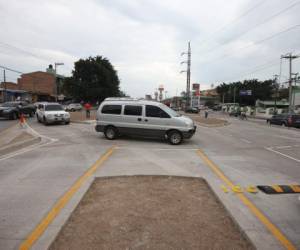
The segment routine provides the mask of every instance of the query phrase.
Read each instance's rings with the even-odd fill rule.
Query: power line
[[[300,28],[300,24],[288,28],[284,30],[274,34],[266,38],[259,40],[256,41],[249,45],[248,45],[234,49],[232,49],[232,53],[234,51],[240,50],[243,50],[247,48],[251,47],[255,45],[261,44],[272,39],[281,35],[287,32],[291,31],[295,29]],[[222,60],[227,58],[233,55],[228,53],[230,53],[230,51],[225,54],[213,60]]]
[[[223,31],[227,29],[226,28],[238,21],[249,14],[250,13],[259,7],[267,1],[269,0],[262,0],[257,4],[249,9],[239,16],[230,22],[222,26],[218,29],[209,35],[208,38],[200,42],[200,46],[201,44],[205,44],[206,42],[211,40],[214,36],[214,35]]]
[[[284,9],[267,18],[261,22],[248,29],[244,32],[243,32],[233,39],[229,40],[217,45],[211,49],[204,53],[207,54],[213,51],[218,48],[223,46],[239,38],[253,30],[262,25],[270,21],[276,17],[282,14],[291,9],[297,5],[300,4],[300,1],[298,1],[296,2]]]

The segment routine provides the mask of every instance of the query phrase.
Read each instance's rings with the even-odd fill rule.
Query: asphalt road
[[[3,119],[5,118],[0,118],[0,132],[13,125],[17,123],[17,121],[13,120]]]
[[[0,249],[16,249],[51,209],[58,200],[74,183],[81,176],[113,145],[117,146],[112,154],[104,164],[92,176],[106,176],[148,174],[190,176],[204,177],[225,206],[249,237],[259,249],[283,249],[282,244],[265,226],[237,197],[232,191],[225,193],[221,187],[225,184],[207,165],[196,152],[200,148],[234,184],[246,187],[250,185],[299,184],[300,176],[300,130],[290,130],[283,128],[234,119],[230,119],[231,125],[224,127],[212,128],[198,127],[197,132],[193,138],[178,146],[172,146],[159,140],[148,140],[132,138],[123,138],[113,141],[106,140],[102,135],[95,132],[93,125],[80,124],[45,126],[32,121],[31,126],[39,133],[50,138],[56,139],[24,153],[0,161]],[[296,247],[300,249],[300,218],[299,214],[300,202],[296,194],[284,195],[267,195],[260,192],[256,194],[244,194]],[[44,249],[53,239],[60,228],[62,222],[67,218],[69,213],[76,204],[92,179],[88,179],[87,183],[47,228],[46,232],[39,237],[35,245],[35,249]]]

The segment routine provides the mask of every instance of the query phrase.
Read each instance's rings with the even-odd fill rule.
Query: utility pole
[[[278,80],[279,75],[275,74],[274,77],[275,94],[275,105],[274,114],[277,114],[277,105],[278,91],[278,87],[279,89],[277,82],[277,78]]]
[[[4,68],[3,73],[3,77],[4,83],[3,81],[4,85],[4,92],[3,92],[4,94],[3,97],[5,103],[7,98],[7,94],[6,90],[7,92],[6,83],[6,72]]]
[[[292,106],[294,109],[295,105],[295,101],[296,95],[295,91],[293,91],[292,100]],[[295,76],[294,81],[295,85],[294,86],[296,90],[297,87],[297,82],[298,74],[300,73],[294,73],[293,75]]]
[[[234,105],[236,101],[236,86],[234,86]]]
[[[300,56],[298,55],[292,55],[292,53],[287,54],[280,57],[282,58],[287,59],[289,59],[289,109],[289,113],[293,110],[292,103],[292,60],[296,59]]]
[[[180,62],[182,63],[180,64],[186,63],[187,65],[187,70],[185,71],[180,71],[182,72],[180,73],[185,72],[187,73],[186,86],[186,108],[190,106],[190,83],[191,67],[191,49],[190,42],[188,42],[188,51],[186,52],[184,52],[180,55],[184,55],[187,54],[187,61]]]

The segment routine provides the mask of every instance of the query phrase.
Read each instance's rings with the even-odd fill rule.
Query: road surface
[[[112,146],[116,146],[105,162],[94,172],[92,176],[106,176],[148,174],[188,176],[198,176],[204,177],[225,206],[238,223],[242,229],[259,249],[283,249],[288,243],[300,249],[300,219],[299,212],[300,202],[297,194],[281,195],[267,195],[260,192],[252,194],[246,192],[242,193],[259,212],[277,229],[281,232],[284,238],[276,236],[257,215],[242,202],[238,195],[230,190],[226,193],[223,188],[226,184],[223,179],[218,176],[210,164],[222,171],[228,180],[235,185],[239,185],[244,188],[253,185],[299,184],[300,176],[300,130],[292,130],[230,118],[231,125],[216,128],[198,127],[197,132],[193,138],[178,146],[172,146],[159,140],[151,140],[131,138],[123,138],[113,141],[106,140],[102,134],[95,133],[93,125],[79,124],[45,126],[34,121],[30,123],[32,128],[42,135],[53,139],[44,145],[0,161],[0,249],[16,249],[28,236],[45,217],[55,204],[90,167]],[[47,224],[45,232],[36,235],[35,249],[45,249],[53,239],[64,221],[77,203],[93,179],[88,177],[86,183],[57,215],[56,219]]]

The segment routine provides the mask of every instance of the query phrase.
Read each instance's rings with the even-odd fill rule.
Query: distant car
[[[215,111],[220,111],[222,108],[222,106],[218,105],[216,105],[212,107],[212,110]]]
[[[242,112],[235,110],[231,110],[233,111],[229,112],[229,116],[231,116],[238,117],[241,113]]]
[[[21,101],[17,101],[13,102],[8,102],[1,104],[0,109],[0,117],[3,117],[8,118],[14,120],[19,118],[21,113],[22,114],[28,115],[31,117],[33,117],[36,111],[36,107],[34,105],[27,102]]]
[[[271,118],[267,119],[267,123],[269,124],[273,124],[290,127],[296,127],[300,128],[300,115],[292,114],[276,114],[278,115],[273,115]]]
[[[70,114],[64,110],[62,106],[60,104],[56,103],[41,103],[43,104],[39,104],[36,114],[36,115],[38,122],[42,122],[46,125],[53,123],[60,123],[69,124],[70,122]]]
[[[80,103],[72,103],[68,105],[65,109],[66,111],[70,111],[72,112],[77,111],[81,111],[83,107],[82,106]]]
[[[199,113],[199,109],[197,108],[193,108],[195,107],[186,109],[186,111],[184,112],[189,113]]]

